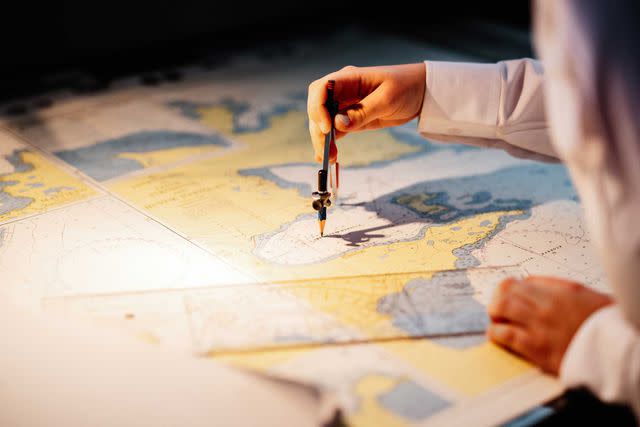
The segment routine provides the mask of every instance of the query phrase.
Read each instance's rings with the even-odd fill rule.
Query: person
[[[567,166],[584,208],[586,221],[613,293],[611,297],[576,283],[553,277],[529,277],[522,280],[508,279],[498,285],[488,311],[491,321],[487,334],[490,339],[555,375],[568,387],[587,387],[603,401],[628,404],[640,420],[640,129],[640,56],[636,42],[640,37],[638,3],[628,0],[611,3],[592,0],[545,1],[534,3],[534,30],[536,50],[541,61],[526,59],[503,61],[493,64],[435,62],[363,68],[348,66],[310,84],[308,98],[309,129],[317,160],[321,160],[325,134],[330,130],[331,120],[324,105],[326,80],[335,79],[335,94],[341,112],[334,118],[338,139],[352,132],[396,126],[418,118],[418,130],[424,137],[441,142],[451,141],[504,149],[518,157],[563,161]],[[331,147],[330,156],[335,161],[337,148]]]

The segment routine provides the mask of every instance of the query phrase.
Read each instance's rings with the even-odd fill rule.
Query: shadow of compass
[[[359,247],[360,245],[368,243],[372,239],[380,238],[384,238],[386,236],[383,234],[377,234],[373,232],[394,227],[398,224],[389,224],[386,225],[364,229],[346,233],[335,233],[323,236],[327,238],[341,239],[347,242],[347,246],[352,247]]]

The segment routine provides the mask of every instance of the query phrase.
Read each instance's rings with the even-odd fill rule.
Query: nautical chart
[[[339,143],[342,173],[340,202],[330,210],[324,238],[319,238],[310,196],[318,166],[313,163],[306,118],[306,88],[310,80],[347,64],[399,63],[424,59],[466,59],[455,54],[396,40],[367,40],[369,48],[337,49],[337,56],[318,61],[312,48],[296,44],[286,56],[245,55],[214,70],[190,71],[184,81],[150,88],[128,82],[103,95],[61,101],[48,111],[3,123],[0,148],[0,266],[4,289],[22,302],[101,327],[116,327],[159,345],[166,345],[240,366],[315,384],[338,395],[350,425],[389,425],[448,424],[462,413],[492,414],[500,421],[559,392],[559,386],[523,361],[485,341],[486,305],[496,284],[507,277],[535,273],[562,276],[602,288],[604,284],[584,228],[578,199],[563,166],[516,159],[501,151],[430,142],[417,135],[414,122],[399,128],[350,135]],[[506,409],[496,397],[508,395],[517,403]]]

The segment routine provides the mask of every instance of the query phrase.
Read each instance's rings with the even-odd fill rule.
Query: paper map
[[[184,81],[150,88],[127,83],[101,96],[62,101],[38,116],[4,122],[0,136],[0,268],[4,288],[26,304],[101,326],[120,328],[145,340],[233,364],[319,385],[338,396],[349,426],[453,425],[460,415],[503,421],[559,392],[559,386],[520,359],[485,341],[486,305],[496,284],[507,277],[536,273],[566,277],[600,288],[605,287],[582,220],[579,202],[564,166],[516,159],[501,151],[430,142],[417,135],[415,121],[400,128],[354,134],[340,141],[341,189],[339,204],[330,208],[324,238],[319,238],[315,214],[310,205],[318,165],[313,162],[306,115],[306,87],[311,80],[349,63],[374,64],[426,59],[466,59],[454,54],[401,41],[380,39],[367,49],[345,49],[327,61],[300,45],[285,57],[243,56],[216,70],[191,72]],[[502,404],[504,395],[514,400],[512,405]]]

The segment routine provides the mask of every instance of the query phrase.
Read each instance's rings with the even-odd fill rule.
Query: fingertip
[[[313,122],[323,134],[327,134],[330,130],[331,125],[329,113],[324,105],[326,100],[326,92],[324,84],[319,81],[315,81],[310,85],[307,103],[307,109],[310,122]]]
[[[327,134],[331,131],[331,124],[323,120],[319,122],[319,127],[322,133],[326,135]]]
[[[344,114],[337,114],[335,118],[335,125],[338,130],[343,131],[347,131],[351,125],[351,121],[348,115]]]

